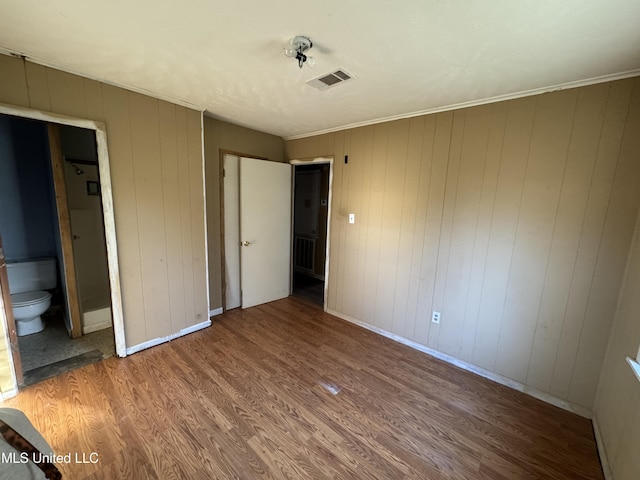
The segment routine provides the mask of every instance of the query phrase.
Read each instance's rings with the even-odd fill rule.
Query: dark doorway
[[[314,303],[323,305],[324,301],[328,206],[330,164],[295,165],[294,198],[293,269],[293,294],[304,298]]]

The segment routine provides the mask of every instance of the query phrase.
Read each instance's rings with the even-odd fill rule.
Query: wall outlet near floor
[[[433,311],[432,314],[432,322],[438,324],[440,323],[441,312]]]

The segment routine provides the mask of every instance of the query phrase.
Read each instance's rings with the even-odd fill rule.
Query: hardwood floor
[[[111,358],[29,387],[1,405],[22,408],[58,454],[98,455],[98,463],[58,463],[65,479],[125,478],[198,479],[254,478],[461,479],[602,479],[590,421],[462,370],[329,315],[305,300],[291,298],[242,311],[237,309],[215,318],[210,328],[122,359]]]

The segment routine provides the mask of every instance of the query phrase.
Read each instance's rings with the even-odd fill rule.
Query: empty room
[[[640,476],[640,80],[640,3],[634,0],[545,2],[419,0],[305,3],[242,1],[26,2],[0,1],[0,456],[0,478],[272,479],[576,479],[637,480]]]

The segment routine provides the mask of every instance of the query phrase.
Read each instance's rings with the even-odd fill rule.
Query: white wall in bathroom
[[[100,196],[87,194],[87,181],[98,181],[98,170],[96,165],[79,165],[85,173],[77,175],[72,165],[65,163],[65,175],[72,232],[74,236],[73,244],[77,279],[81,305],[84,312],[110,306],[110,291],[109,287],[105,237]]]

